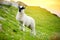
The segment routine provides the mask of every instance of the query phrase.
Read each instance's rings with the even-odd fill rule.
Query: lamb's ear
[[[25,6],[24,6],[25,8],[27,7]]]
[[[25,9],[25,6],[21,7],[24,9]]]
[[[25,7],[22,8],[25,9]]]

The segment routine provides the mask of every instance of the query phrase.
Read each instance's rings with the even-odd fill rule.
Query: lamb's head
[[[19,12],[23,11],[25,8],[26,7],[21,6],[17,7],[19,8]]]

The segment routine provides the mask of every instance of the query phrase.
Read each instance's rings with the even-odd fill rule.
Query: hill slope
[[[59,28],[60,24],[60,18],[57,17],[53,15],[49,12],[46,10],[39,7],[30,6],[26,7],[26,11],[25,9],[26,14],[34,18],[36,22],[36,29],[37,35],[35,36],[31,36],[29,31],[30,31],[27,27],[26,29],[26,32],[23,32],[19,30],[19,24],[17,20],[16,22],[15,16],[16,18],[17,11],[18,9],[14,7],[7,5],[9,6],[5,5],[0,5],[1,6],[3,7],[0,7],[0,17],[2,17],[6,20],[0,20],[0,24],[2,24],[2,29],[4,30],[0,31],[0,40],[49,40],[50,35],[56,32],[60,32],[60,26]],[[27,30],[28,29],[28,32]]]

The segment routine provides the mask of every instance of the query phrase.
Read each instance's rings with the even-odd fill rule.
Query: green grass
[[[0,40],[49,40],[50,35],[56,32],[60,32],[60,18],[58,18],[58,17],[53,15],[48,11],[42,8],[35,6],[37,7],[33,6],[30,6],[26,7],[25,11],[27,15],[28,15],[34,18],[36,23],[36,29],[37,35],[35,36],[30,35],[30,31],[29,33],[30,29],[27,28],[26,28],[26,32],[24,32],[20,31],[19,26],[20,28],[19,23],[16,19],[16,17],[15,19],[18,9],[14,7],[5,5],[0,5],[3,7],[1,8],[0,9],[0,17],[2,17],[6,20],[0,20],[0,24],[2,24],[2,26],[3,30],[1,31],[0,32]],[[16,32],[13,31],[14,29],[15,31]],[[28,29],[28,32],[27,30]]]

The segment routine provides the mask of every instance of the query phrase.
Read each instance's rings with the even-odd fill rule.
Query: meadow
[[[21,31],[20,31],[19,27],[20,27],[19,23],[16,19],[16,15],[18,10],[19,9],[12,6],[6,5],[0,5],[1,6],[3,7],[0,7],[0,17],[4,18],[4,20],[0,20],[0,24],[2,24],[2,31],[0,31],[0,40],[50,40],[50,36],[55,33],[58,32],[59,34],[60,30],[60,18],[54,15],[50,12],[45,9],[41,8],[37,6],[27,6],[25,10],[25,13],[29,16],[33,17],[35,19],[36,25],[36,34],[37,32],[36,36],[31,35],[30,32],[30,28],[29,30],[26,26],[26,31],[25,32]]]

